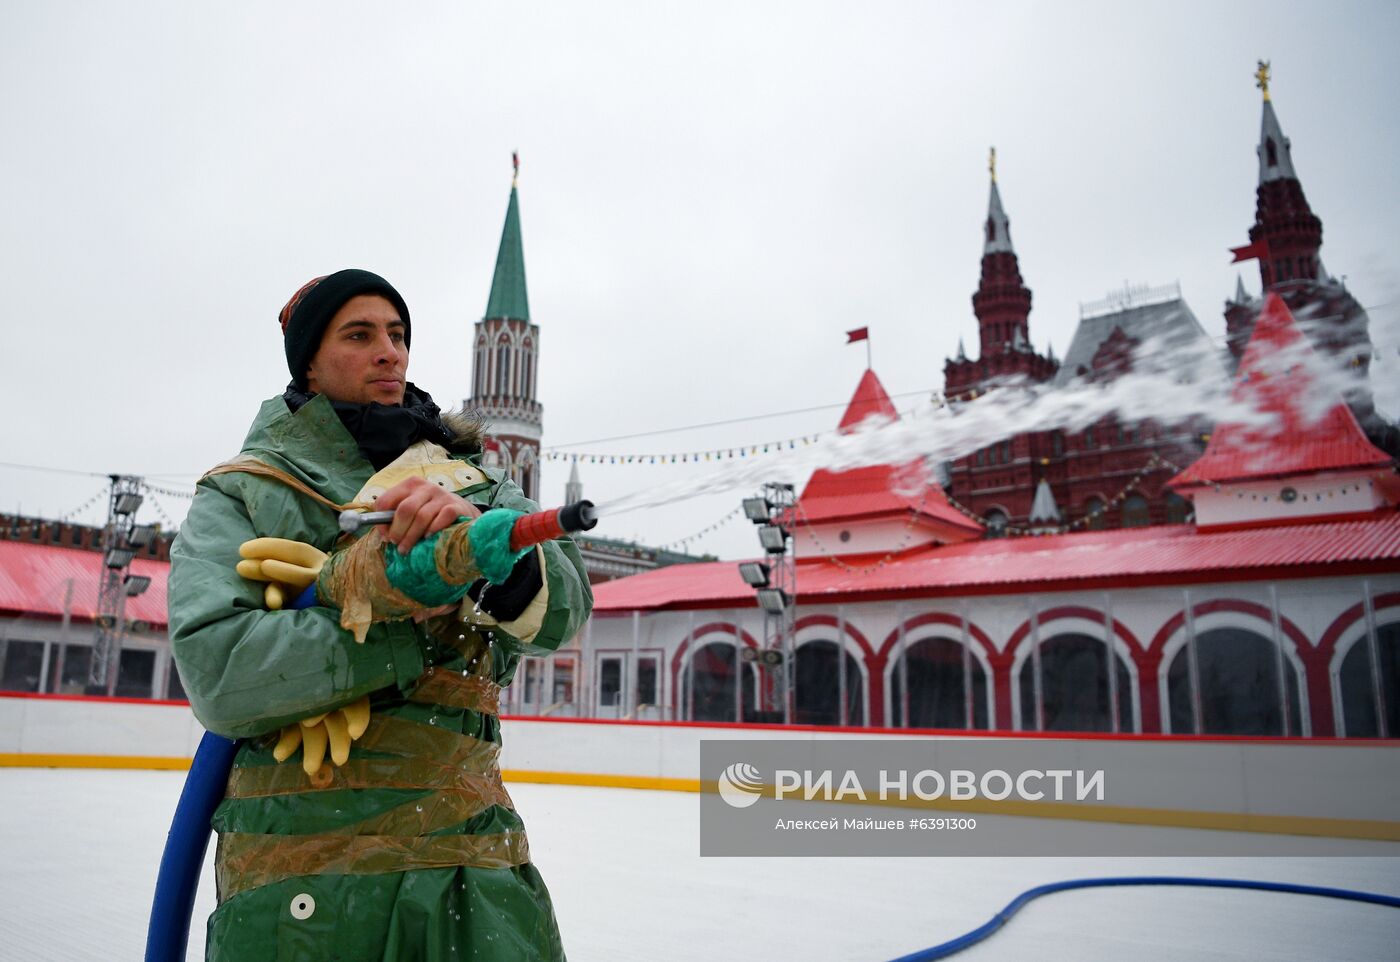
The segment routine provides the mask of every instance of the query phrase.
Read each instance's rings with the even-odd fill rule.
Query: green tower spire
[[[513,178],[508,207],[500,243],[490,295],[484,317],[490,319],[503,318],[530,321],[516,180]],[[518,159],[515,159],[515,168],[518,176]]]

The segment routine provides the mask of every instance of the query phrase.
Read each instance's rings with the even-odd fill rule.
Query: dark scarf
[[[367,460],[378,470],[389,464],[415,442],[425,440],[446,446],[453,444],[454,436],[443,422],[440,410],[428,393],[408,382],[402,405],[388,406],[375,402],[364,404],[330,401],[331,405]],[[293,414],[314,397],[291,383],[282,397]]]

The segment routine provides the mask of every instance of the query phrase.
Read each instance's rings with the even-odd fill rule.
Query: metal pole
[[[109,653],[109,663],[107,673],[107,695],[114,697],[120,673],[120,662],[126,626],[125,609],[128,597],[124,586],[118,601],[117,622],[115,635]]]
[[[1375,616],[1374,603],[1370,579],[1364,579],[1363,584],[1364,608],[1366,620],[1367,644],[1371,668],[1371,678],[1372,696],[1377,718],[1377,735],[1381,738],[1389,738],[1388,723],[1386,712],[1386,693],[1380,681],[1381,665]]]
[[[905,628],[904,608],[901,602],[896,609],[896,616],[898,620],[898,632],[899,668],[901,679],[901,701],[900,705],[901,717],[900,727],[909,728],[909,716],[910,696],[908,678],[908,665],[907,634]]]
[[[1269,588],[1272,635],[1275,649],[1275,663],[1277,678],[1277,692],[1281,717],[1281,732],[1286,737],[1292,735],[1289,712],[1289,696],[1286,683],[1284,643],[1280,620],[1276,583],[1270,583]]]
[[[632,621],[632,645],[631,670],[628,674],[627,682],[630,687],[630,692],[628,717],[635,718],[640,704],[639,682],[640,668],[639,655],[640,621],[641,614],[640,609],[634,609]]]
[[[839,605],[837,613],[838,624],[837,631],[837,650],[838,700],[839,704],[837,718],[838,724],[843,727],[849,725],[848,706],[848,683],[845,652],[845,612],[844,605]]]
[[[592,649],[593,618],[591,614],[584,626],[580,656],[580,705],[587,706],[588,717],[599,717],[598,705],[596,703],[597,696],[594,667],[592,663],[594,656]]]
[[[1194,734],[1202,734],[1204,729],[1202,701],[1200,687],[1200,677],[1193,609],[1190,589],[1183,589],[1183,600],[1185,615],[1185,625],[1187,633],[1188,681]]]
[[[1030,626],[1032,641],[1034,719],[1036,731],[1045,731],[1042,662],[1038,626],[1038,613],[1034,596],[1027,595],[1027,602],[1030,612]]]
[[[53,671],[53,678],[51,688],[52,692],[61,692],[62,690],[66,653],[70,638],[71,616],[74,579],[68,578],[67,583],[60,632],[59,647]]]
[[[975,721],[975,695],[972,682],[972,659],[967,614],[967,603],[965,599],[959,603],[959,610],[962,672],[963,678],[963,701],[964,729],[969,730],[973,729]]]
[[[1105,631],[1106,661],[1107,666],[1110,728],[1111,732],[1118,733],[1121,728],[1117,671],[1117,660],[1115,650],[1115,634],[1111,595],[1107,590],[1103,594],[1103,607]]]
[[[736,610],[734,619],[736,628],[734,643],[735,695],[734,708],[736,724],[742,722],[742,693],[743,679],[742,675],[743,663],[741,659],[742,637],[740,632],[741,626],[739,614]]]
[[[695,612],[692,608],[688,613],[687,629],[688,649],[687,664],[683,673],[684,683],[685,713],[683,717],[689,721],[694,721],[694,681],[693,658],[696,649],[694,632],[695,618]]]

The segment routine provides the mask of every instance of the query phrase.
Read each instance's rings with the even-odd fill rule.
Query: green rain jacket
[[[218,834],[218,907],[209,919],[206,958],[212,962],[291,960],[554,960],[564,956],[549,894],[530,860],[524,829],[500,780],[498,700],[523,655],[547,655],[575,634],[591,610],[592,596],[577,547],[566,538],[539,546],[545,588],[536,598],[528,642],[470,609],[422,622],[375,623],[359,645],[330,608],[266,611],[261,586],[235,574],[240,543],[265,535],[307,542],[329,552],[340,536],[335,511],[276,479],[237,471],[203,478],[172,552],[168,613],[174,655],[195,715],[209,731],[243,740],[213,825]],[[293,415],[279,396],[263,403],[240,455],[276,467],[337,504],[351,503],[375,473],[325,398],[316,396]],[[372,722],[343,767],[326,764],[315,779],[303,773],[300,752],[278,765],[271,753],[280,726],[345,705],[365,695],[371,696]],[[458,492],[478,505],[537,510],[516,485],[471,457],[453,455],[486,475]]]

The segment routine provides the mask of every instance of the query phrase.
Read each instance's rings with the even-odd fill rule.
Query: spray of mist
[[[1250,391],[1236,392],[1222,353],[1204,338],[1173,342],[1154,337],[1137,345],[1129,371],[1107,381],[1077,379],[1061,387],[1007,380],[972,401],[922,408],[898,420],[870,418],[854,431],[830,436],[810,445],[747,461],[726,463],[722,468],[646,489],[598,505],[600,515],[614,515],[728,490],[750,491],[766,481],[801,483],[814,469],[843,470],[871,465],[904,464],[921,460],[930,468],[1018,434],[1054,430],[1078,432],[1111,415],[1126,424],[1149,420],[1167,428],[1201,418],[1217,424],[1229,422],[1248,427],[1247,436],[1266,437],[1278,421],[1277,410],[1253,403],[1259,398]],[[1291,400],[1305,424],[1314,422],[1350,393],[1367,387],[1356,373],[1313,351],[1306,337],[1290,346],[1262,353],[1254,369],[1258,377],[1287,379]],[[1266,441],[1254,453],[1264,465],[1269,457]],[[1389,333],[1393,324],[1372,325]],[[917,478],[920,472],[903,472],[904,478]],[[1395,366],[1381,363],[1382,372]],[[1311,319],[1298,317],[1301,326]]]

